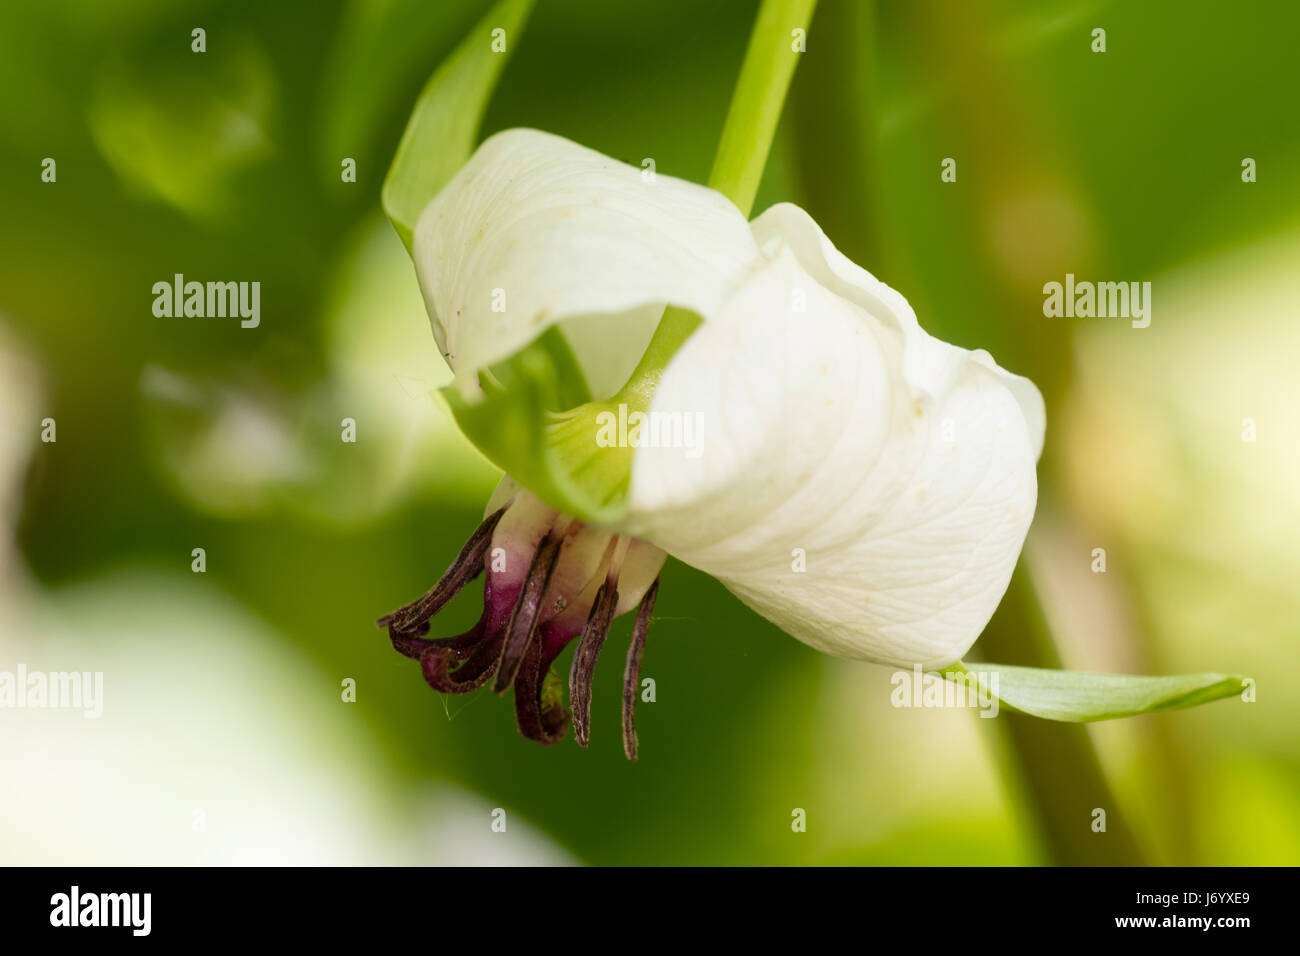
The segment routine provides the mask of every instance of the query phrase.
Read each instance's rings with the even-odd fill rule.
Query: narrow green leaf
[[[981,663],[970,665],[959,662],[946,669],[942,676],[950,680],[965,680],[965,675],[972,675],[979,685],[1012,710],[1049,720],[1069,722],[1089,722],[1194,706],[1238,695],[1247,685],[1243,678],[1213,673],[1162,677],[1086,673]]]
[[[508,57],[518,42],[534,0],[500,0],[433,74],[415,106],[382,189],[382,205],[409,252],[416,223],[426,205],[465,163],[473,151],[486,105]]]

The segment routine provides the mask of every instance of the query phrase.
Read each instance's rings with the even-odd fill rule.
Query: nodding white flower
[[[1033,516],[1045,419],[1042,397],[1031,381],[1000,369],[986,352],[961,349],[927,335],[904,297],[841,255],[804,210],[776,204],[751,222],[721,193],[664,175],[653,176],[561,138],[529,129],[491,136],[424,211],[414,233],[413,257],[438,344],[455,374],[451,398],[466,432],[511,476],[488,507],[489,516],[446,577],[426,598],[383,619],[400,651],[421,658],[428,681],[443,691],[494,681],[499,692],[514,683],[521,731],[548,743],[562,734],[569,717],[545,674],[564,645],[581,634],[569,682],[577,737],[585,745],[591,670],[612,618],[640,604],[624,687],[627,755],[636,753],[630,716],[645,633],[665,552],[714,576],[745,603],[801,641],[828,653],[900,666],[940,667],[957,661],[980,635],[1004,593]],[[509,363],[558,331],[575,363],[552,375],[582,377],[593,401],[579,409],[533,409],[536,435],[520,427],[540,393],[522,390],[513,407]],[[431,612],[486,566],[485,617],[470,635],[437,641],[424,638]],[[660,364],[643,361],[665,306],[697,315],[699,326]],[[633,424],[618,449],[598,440],[596,423],[614,411]],[[673,426],[686,418],[699,429],[688,443]]]

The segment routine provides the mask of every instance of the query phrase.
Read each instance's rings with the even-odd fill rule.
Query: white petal
[[[980,356],[941,343],[922,332],[902,298],[830,250],[820,250],[788,207],[754,223],[771,262],[686,343],[662,375],[651,414],[701,415],[702,436],[696,447],[640,447],[634,458],[627,529],[719,579],[741,599],[792,635],[827,652],[900,665],[940,666],[958,659],[980,634],[1004,592],[1035,509],[1038,424],[1031,422],[1004,374]],[[805,311],[797,311],[796,290],[804,295]],[[790,226],[790,246],[777,227]],[[807,570],[795,570],[801,553]]]
[[[802,266],[823,286],[898,329],[906,343],[903,373],[912,390],[934,397],[944,393],[973,360],[994,371],[1020,403],[1031,435],[1035,457],[1041,454],[1046,418],[1041,394],[1031,380],[1002,370],[984,349],[972,352],[936,339],[920,328],[917,317],[903,296],[842,255],[803,209],[788,203],[774,205],[753,221],[752,228],[760,247],[775,242],[789,245]]]
[[[713,315],[761,260],[744,215],[718,192],[665,175],[644,178],[641,170],[551,134],[518,128],[491,136],[421,215],[415,231],[413,254],[435,337],[467,397],[478,393],[477,371],[516,353],[550,326],[568,320],[564,329],[597,397],[605,397],[621,386],[641,355],[666,303],[690,309],[706,318]]]

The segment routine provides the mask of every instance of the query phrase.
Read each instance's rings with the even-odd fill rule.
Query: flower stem
[[[802,45],[817,0],[763,0],[750,38],[708,184],[728,197],[748,217],[759,185]],[[699,325],[702,319],[690,310],[668,306],[635,369],[617,394],[603,401],[588,402],[558,417],[552,424],[548,440],[553,448],[565,447],[570,462],[581,462],[589,489],[601,484],[594,496],[607,506],[627,492],[633,449],[601,449],[601,466],[588,465],[597,416],[626,404],[628,411],[648,411],[659,380],[672,358]]]
[[[725,123],[708,184],[731,199],[747,217],[751,211],[795,66],[802,53],[797,50],[796,36],[805,37],[817,0],[764,0],[751,35],[745,58]]]
[[[805,37],[817,0],[763,0],[749,42],[707,185],[728,197],[747,218],[751,211],[794,71],[802,52],[796,52],[796,29]],[[646,409],[664,367],[701,321],[688,310],[668,307],[636,369],[620,393],[619,399]]]
[[[1008,712],[999,719],[1006,729],[1009,748],[1004,769],[1022,795],[1024,808],[1035,820],[1048,861],[1057,865],[1143,866],[1145,858],[1110,786],[1086,726],[1079,724],[1063,724]],[[1000,606],[976,647],[990,659],[1032,667],[1060,669],[1061,662],[1026,564],[1023,559]],[[1093,830],[1099,819],[1106,821],[1104,831]],[[1105,810],[1105,817],[1097,818],[1096,810]]]

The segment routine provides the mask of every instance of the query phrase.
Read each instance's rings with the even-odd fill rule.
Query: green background
[[[536,746],[517,735],[509,701],[436,696],[372,623],[432,584],[475,526],[496,478],[427,393],[446,380],[407,258],[379,209],[380,184],[417,92],[487,5],[452,1],[197,3],[81,1],[6,5],[0,13],[0,352],[24,357],[0,385],[12,522],[0,664],[79,668],[79,648],[105,656],[106,716],[100,724],[0,711],[0,862],[200,861],[722,863],[1029,863],[1052,861],[999,719],[890,708],[888,670],[824,657],[778,632],[705,575],[669,560],[644,661],[658,699],[639,708],[640,763],[624,761],[617,728],[625,618],[596,674],[592,748]],[[1042,503],[1028,549],[1064,662],[1079,669],[1163,673],[1217,670],[1255,677],[1260,699],[1102,725],[1089,731],[1145,858],[1157,863],[1294,864],[1300,856],[1300,656],[1297,327],[1300,286],[1300,128],[1294,46],[1300,11],[1284,3],[824,3],[814,20],[755,210],[784,199],[805,205],[844,252],[906,295],[928,330],[1034,378],[1049,402]],[[647,5],[541,0],[491,101],[483,132],[524,124],[557,133],[659,174],[706,180],[756,4],[680,0]],[[1081,279],[1154,282],[1152,327],[1136,331],[1123,320],[1044,318],[1041,285],[1069,272]],[[179,272],[191,279],[261,281],[261,325],[153,316],[151,286]],[[477,584],[437,622],[442,634],[477,617]],[[106,806],[136,824],[111,834],[96,822]],[[207,835],[197,839],[188,808],[206,808]],[[43,417],[57,419],[57,443],[38,443]],[[128,774],[107,758],[143,747]],[[339,441],[341,418],[357,420],[357,444]],[[957,182],[940,182],[942,158],[957,159]],[[206,29],[207,53],[190,52],[192,28]],[[491,809],[507,811],[508,832],[491,833]],[[357,183],[340,181],[342,158],[357,160]],[[1257,160],[1258,182],[1242,183],[1242,158]],[[206,549],[207,573],[189,571],[194,547]],[[1095,547],[1107,549],[1107,574],[1091,573]],[[807,833],[791,832],[792,809],[807,810]],[[1093,28],[1106,28],[1107,52],[1091,52]],[[57,160],[57,182],[41,182],[43,158]],[[339,700],[344,678],[356,680],[357,703]],[[210,666],[216,683],[183,683]]]

